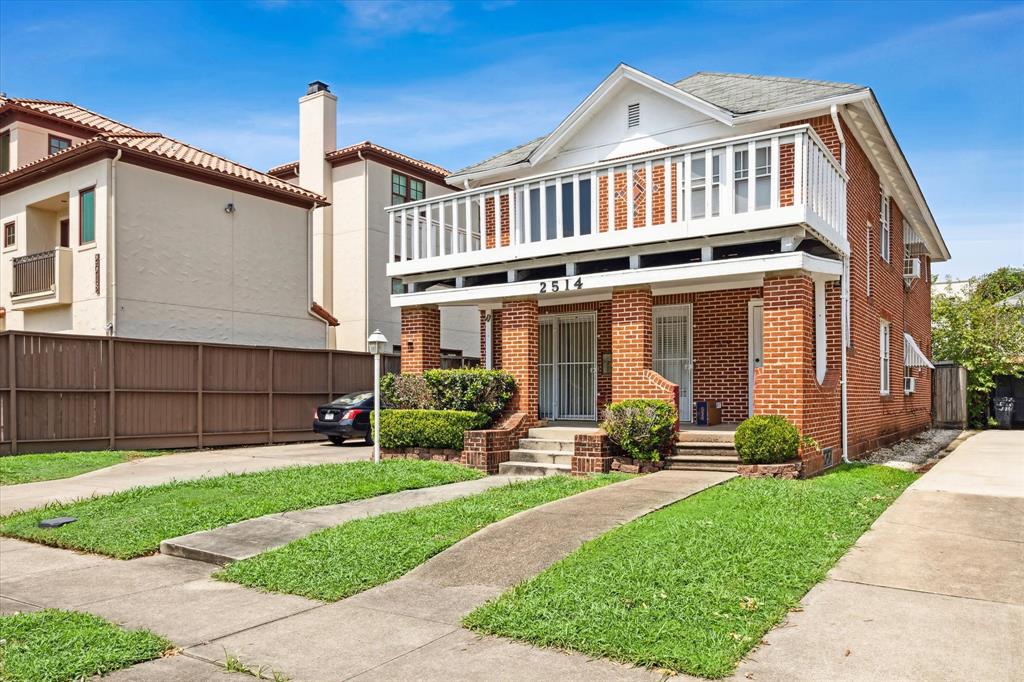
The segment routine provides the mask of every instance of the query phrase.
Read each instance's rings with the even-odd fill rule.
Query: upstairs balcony
[[[12,280],[11,303],[12,309],[19,310],[69,304],[72,302],[72,271],[73,253],[69,247],[57,247],[49,250],[12,259]]]
[[[811,126],[803,125],[720,140],[705,144],[671,148],[388,207],[390,259],[386,269],[390,277],[410,276],[596,250],[714,236],[770,228],[801,226],[837,253],[848,253],[846,234],[846,174]]]

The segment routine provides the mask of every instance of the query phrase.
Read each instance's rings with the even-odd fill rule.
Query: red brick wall
[[[420,373],[426,370],[440,368],[440,310],[437,306],[402,307],[401,336],[402,349],[401,358],[401,369],[403,373]]]
[[[611,306],[612,355],[612,401],[617,402],[624,399],[644,396],[649,387],[642,371],[653,368],[652,295],[650,289],[630,289],[613,292]]]
[[[748,309],[750,300],[761,297],[760,287],[695,293],[694,318],[694,399],[720,401],[722,405],[722,420],[726,423],[739,423],[748,417],[749,367]]]
[[[538,304],[536,300],[504,301],[501,317],[501,328],[502,368],[512,374],[516,381],[516,393],[509,408],[513,412],[521,412],[531,416],[537,416],[539,409],[539,328]]]
[[[930,425],[931,371],[926,368],[912,371],[917,380],[917,392],[909,396],[903,395],[903,331],[910,332],[926,355],[931,353],[930,264],[927,257],[922,257],[922,277],[906,289],[903,278],[903,215],[895,199],[891,198],[891,259],[887,264],[880,256],[879,175],[847,126],[843,123],[848,178],[848,237],[851,249],[851,324],[852,346],[848,351],[848,379],[849,445],[851,457],[926,428]],[[882,318],[891,323],[890,376],[890,396],[880,396],[879,323]],[[839,158],[839,139],[830,116],[785,124],[810,123],[832,152]],[[871,259],[871,296],[866,295],[867,258]],[[866,232],[871,229],[871,254],[866,254]]]

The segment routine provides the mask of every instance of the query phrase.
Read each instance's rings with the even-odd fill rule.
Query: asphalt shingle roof
[[[865,90],[865,86],[853,84],[792,78],[708,72],[697,72],[672,84],[677,88],[708,102],[734,115],[764,112]],[[545,135],[456,171],[455,175],[474,173],[511,166],[526,160],[546,139]]]

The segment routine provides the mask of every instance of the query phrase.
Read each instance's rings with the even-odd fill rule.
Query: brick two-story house
[[[487,366],[508,369],[519,382],[514,408],[529,420],[596,422],[605,404],[631,397],[660,397],[676,402],[682,423],[693,422],[697,400],[720,406],[722,422],[734,425],[752,414],[783,414],[820,445],[801,453],[808,474],[928,426],[930,417],[930,264],[950,257],[924,196],[870,88],[831,82],[701,72],[671,84],[621,64],[551,133],[452,174],[447,180],[464,191],[389,208],[389,275],[403,282],[390,301],[402,311],[403,370],[418,371],[439,365],[439,307],[473,304],[481,311],[481,354]],[[607,452],[572,460],[577,470],[607,467]]]

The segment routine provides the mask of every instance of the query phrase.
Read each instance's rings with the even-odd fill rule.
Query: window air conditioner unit
[[[904,376],[904,394],[913,394],[916,390],[916,378],[912,376]]]
[[[914,279],[919,279],[921,276],[921,262],[919,258],[914,257],[905,259],[904,266],[904,275],[905,283],[909,286]]]

